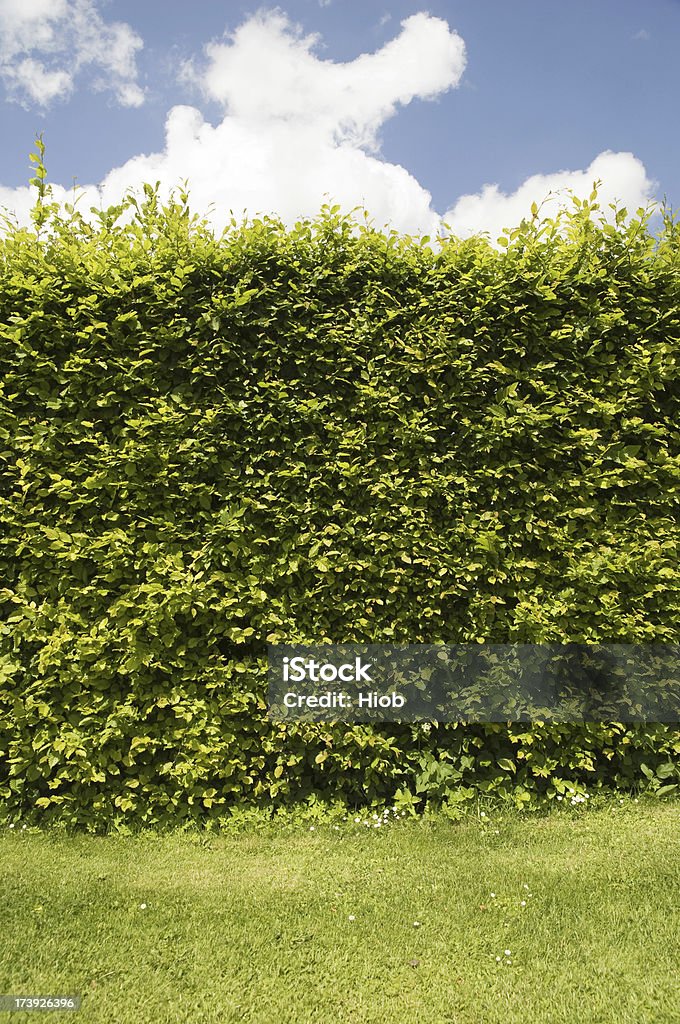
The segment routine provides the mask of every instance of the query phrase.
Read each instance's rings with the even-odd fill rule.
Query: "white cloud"
[[[139,106],[145,98],[136,80],[136,53],[144,44],[127,24],[118,22],[107,24],[101,17],[93,0],[0,0],[0,74],[9,96],[23,103],[47,107],[52,100],[65,98],[73,91],[75,78],[82,69],[89,66],[99,73],[93,84],[99,89],[110,89],[123,106]]]
[[[167,116],[165,146],[161,152],[137,155],[108,174],[98,188],[89,185],[80,207],[118,202],[128,188],[159,180],[164,195],[188,178],[193,209],[209,215],[219,230],[232,215],[277,213],[289,224],[301,216],[315,216],[324,202],[338,203],[346,210],[363,205],[378,226],[388,225],[404,232],[438,234],[442,217],[433,209],[429,192],[404,168],[380,158],[379,129],[403,104],[437,97],[460,83],[466,61],[464,41],[442,20],[422,13],[402,21],[400,33],[376,52],[342,63],[322,59],[315,51],[320,39],[304,34],[277,11],[252,16],[230,36],[207,47],[203,64],[191,64],[182,75],[225,109],[220,122],[211,125],[195,106],[175,106]],[[457,234],[489,230],[494,241],[504,226],[516,224],[535,201],[541,202],[548,192],[568,188],[587,195],[595,178],[603,179],[602,202],[617,198],[633,209],[645,202],[653,189],[641,162],[631,154],[604,152],[585,170],[534,175],[509,196],[496,185],[486,185],[479,194],[461,197],[443,218]],[[23,222],[32,202],[28,189],[0,189],[0,204],[15,209]],[[54,186],[55,199],[72,199],[71,191]]]
[[[465,66],[465,47],[462,39],[443,20],[419,13],[402,22],[402,32],[374,54],[364,54],[349,63],[336,63],[319,59],[312,50],[320,41],[318,35],[305,36],[279,12],[257,14],[237,29],[229,41],[209,44],[206,48],[209,63],[196,75],[207,96],[223,104],[229,115],[240,122],[264,129],[277,123],[287,123],[292,127],[312,127],[320,139],[339,139],[374,148],[379,128],[398,108],[416,98],[431,98],[458,84]]]
[[[72,89],[72,79],[70,74],[63,70],[48,70],[43,63],[32,58],[25,58],[0,70],[7,84],[14,92],[22,93],[36,103],[42,105],[47,105],[55,98],[60,96],[65,97]]]
[[[319,39],[301,34],[282,14],[273,11],[250,18],[229,39],[208,45],[205,65],[187,72],[207,95],[226,108],[220,123],[212,126],[194,106],[175,106],[167,116],[165,150],[137,156],[110,172],[100,185],[104,204],[116,202],[127,188],[158,180],[165,195],[185,179],[189,179],[193,208],[204,213],[213,204],[212,222],[220,228],[235,214],[279,213],[288,223],[303,215],[315,216],[324,202],[339,202],[346,210],[363,204],[379,225],[389,223],[404,231],[436,232],[438,223],[429,194],[405,168],[383,161],[377,154],[377,134],[384,121],[414,98],[430,98],[458,84],[465,65],[464,41],[442,20],[421,13],[403,21],[399,35],[376,52],[343,64],[321,59],[312,52]],[[97,191],[90,187],[82,203],[86,208]],[[7,189],[0,193],[0,203],[12,205]],[[54,187],[54,198],[63,198],[65,190]],[[26,204],[23,192],[16,201]]]
[[[596,180],[602,181],[598,193],[598,201],[606,214],[608,204],[615,201],[633,211],[647,203],[652,196],[656,184],[648,178],[643,163],[631,153],[605,151],[598,155],[585,170],[565,171],[530,176],[513,194],[503,193],[496,184],[486,184],[479,193],[461,196],[443,218],[453,233],[463,236],[488,231],[493,242],[508,227],[514,227],[525,217],[530,216],[532,202],[543,203],[541,214],[553,215],[560,205],[570,205],[566,190],[570,190],[582,200],[589,195]]]

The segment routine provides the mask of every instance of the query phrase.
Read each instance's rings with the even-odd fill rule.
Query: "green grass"
[[[472,819],[461,823],[401,821],[376,829],[354,824],[272,824],[214,836],[188,834],[93,837],[4,830],[0,839],[3,915],[0,948],[0,991],[8,994],[82,993],[83,1011],[58,1019],[111,1024],[242,1022],[262,1024],[630,1024],[675,1024],[680,1021],[678,994],[680,857],[680,810],[677,803],[630,803],[527,818]],[[33,1015],[17,1013],[8,1020],[34,1020]]]

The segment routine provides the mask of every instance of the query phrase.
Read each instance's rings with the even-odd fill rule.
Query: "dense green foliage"
[[[153,823],[215,815],[235,801],[286,802],[316,795],[359,802],[389,797],[463,801],[479,792],[498,793],[520,803],[587,786],[675,785],[679,733],[661,726],[403,727],[272,725],[265,716],[266,642],[679,641],[680,635],[678,484],[680,296],[678,226],[669,216],[656,238],[642,216],[606,225],[593,198],[554,221],[525,221],[497,250],[482,238],[436,245],[359,226],[333,209],[288,231],[273,218],[233,226],[219,239],[189,214],[184,196],[162,207],[152,189],[87,223],[71,208],[53,209],[42,190],[32,230],[8,229],[0,244],[0,333],[1,565],[0,796],[13,812],[97,824],[119,815]]]

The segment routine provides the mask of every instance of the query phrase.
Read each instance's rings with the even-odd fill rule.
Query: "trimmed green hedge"
[[[148,186],[142,203],[130,196],[91,226],[70,208],[51,207],[43,187],[32,230],[9,230],[0,242],[0,389],[1,520],[0,798],[12,814],[103,826],[114,818],[161,823],[220,815],[235,802],[283,803],[311,799],[465,801],[480,793],[499,794],[520,804],[556,797],[569,788],[675,786],[680,734],[670,727],[574,726],[281,726],[265,719],[266,641],[489,642],[591,641],[678,642],[680,635],[678,488],[680,302],[678,226],[669,216],[656,238],[642,215],[607,225],[593,199],[552,221],[525,221],[498,251],[482,238],[436,245],[359,226],[333,208],[291,230],[270,218],[232,227],[219,239],[189,214],[185,195],[163,207]]]

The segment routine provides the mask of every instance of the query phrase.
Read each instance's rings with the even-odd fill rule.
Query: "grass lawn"
[[[2,928],[0,947],[0,993],[83,995],[81,1013],[39,1014],[38,1018],[114,1024],[233,1022],[279,1024],[675,1024],[680,1021],[680,806],[676,803],[630,803],[565,811],[541,817],[512,815],[461,822],[394,821],[378,829],[360,824],[269,824],[215,836],[189,834],[92,837],[3,829],[0,841]],[[35,1014],[14,1013],[5,1020],[35,1020]]]

